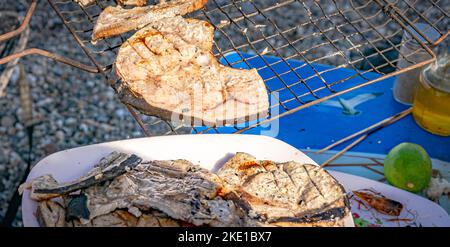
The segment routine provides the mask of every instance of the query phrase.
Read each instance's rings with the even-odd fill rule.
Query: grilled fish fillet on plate
[[[235,201],[248,212],[249,216],[257,219],[264,224],[279,226],[344,226],[344,216],[350,215],[349,204],[343,187],[329,174],[323,169],[315,165],[301,164],[295,162],[277,163],[270,161],[259,161],[249,154],[243,153],[238,153],[223,166],[217,173],[223,179],[228,191],[233,191],[226,197]]]
[[[248,70],[236,69],[221,65],[211,53],[213,41],[213,27],[205,21],[180,17],[173,17],[156,21],[137,32],[121,46],[115,64],[116,71],[127,89],[121,95],[122,100],[148,115],[155,115],[167,120],[181,120],[190,125],[216,125],[233,124],[265,117],[269,107],[267,91],[264,82],[255,69]]]
[[[104,9],[99,16],[93,30],[92,41],[94,42],[97,40],[121,34],[133,30],[138,29],[163,18],[172,17],[186,14],[202,8],[209,0],[173,0],[171,1],[164,1],[158,4],[141,7],[135,7],[131,9],[126,9],[119,6],[114,7],[110,6]]]

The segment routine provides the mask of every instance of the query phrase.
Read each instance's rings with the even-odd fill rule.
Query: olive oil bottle
[[[426,130],[434,134],[444,136],[450,136],[450,55],[447,54],[423,70],[420,77],[419,83],[416,85],[413,104],[413,116],[417,124]]]

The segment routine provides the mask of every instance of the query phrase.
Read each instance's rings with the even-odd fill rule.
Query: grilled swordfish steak
[[[148,226],[165,219],[166,224],[181,224],[181,222],[198,226],[202,225],[215,226],[243,226],[243,212],[231,201],[222,199],[219,194],[222,188],[221,180],[216,175],[189,162],[184,160],[140,162],[134,162],[134,155],[126,155],[125,161],[122,154],[113,153],[107,157],[107,162],[102,161],[91,171],[86,175],[75,181],[63,184],[57,184],[52,176],[48,175],[42,176],[21,188],[31,189],[31,198],[40,202],[38,208],[37,214],[43,226],[87,226],[118,225],[125,224],[133,226]],[[63,198],[64,203],[59,203],[47,200],[58,195]],[[117,177],[111,177],[113,172]],[[64,214],[65,221],[61,220]],[[133,163],[129,162],[132,157]]]
[[[202,125],[210,126],[217,125],[234,124],[259,118],[266,117],[269,105],[267,92],[264,82],[255,69],[248,70],[231,68],[220,64],[211,53],[213,42],[213,28],[208,22],[195,19],[186,19],[182,17],[172,17],[157,21],[140,30],[125,42],[119,50],[115,65],[116,71],[126,89],[121,94],[121,100],[148,115],[154,115],[166,120],[179,121],[195,126]]]
[[[121,5],[128,5],[139,6],[143,6],[147,4],[148,0],[117,0],[117,3]],[[99,0],[75,0],[77,3],[84,7],[86,7],[94,3]]]
[[[287,226],[344,226],[343,218],[349,214],[349,204],[343,187],[329,174],[323,169],[315,165],[301,164],[295,162],[277,163],[270,161],[259,161],[249,154],[243,153],[238,153],[217,172],[228,187],[226,191],[233,191],[228,196],[237,202],[240,206],[246,210],[249,216],[260,221],[264,225]]]
[[[184,15],[199,9],[203,7],[209,0],[173,0],[171,1],[162,1],[158,4],[141,7],[135,7],[131,9],[126,9],[119,6],[110,6],[104,9],[99,16],[93,30],[92,41],[94,42],[100,39],[118,35],[123,33],[141,28],[158,20],[169,17]]]

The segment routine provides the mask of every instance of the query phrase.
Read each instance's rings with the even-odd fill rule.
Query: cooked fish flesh
[[[63,207],[58,203],[51,200],[47,200],[39,202],[36,213],[36,217],[38,220],[40,226],[47,227],[64,227],[68,226],[65,220],[65,211]]]
[[[342,226],[344,217],[349,214],[349,204],[343,187],[330,175],[323,169],[315,165],[301,164],[295,162],[277,163],[270,161],[259,161],[249,154],[239,153],[231,159],[218,171],[218,175],[223,179],[226,185],[226,190],[231,192],[228,196],[246,210],[251,217],[265,224],[280,226]]]
[[[211,53],[213,41],[213,27],[205,21],[180,17],[172,17],[163,19],[141,29],[121,46],[115,64],[116,72],[122,80],[125,89],[120,92],[122,101],[133,106],[145,114],[154,115],[166,120],[181,121],[188,125],[202,125],[213,126],[230,125],[260,118],[266,117],[269,105],[267,92],[264,82],[255,69],[248,70],[236,69],[221,65]]]
[[[86,175],[72,182],[58,184],[54,178],[49,175],[45,175],[34,180],[30,183],[21,186],[20,190],[23,191],[23,188],[27,188],[31,189],[31,198],[35,200],[42,200],[52,198],[69,193],[106,181],[110,180],[124,173],[138,165],[142,160],[141,158],[135,155],[128,155],[126,154],[113,152],[104,159],[100,161],[99,165]]]
[[[143,6],[147,4],[148,0],[117,0],[117,3],[121,5],[128,5],[139,6]],[[84,7],[86,7],[96,2],[96,0],[75,0],[77,3]]]
[[[129,31],[138,29],[164,18],[182,15],[192,12],[201,8],[206,4],[208,0],[173,0],[171,1],[163,1],[158,4],[141,7],[135,7],[131,9],[126,9],[119,6],[114,7],[110,6],[104,9],[99,16],[93,30],[92,41],[94,42],[100,39],[118,35]]]
[[[118,0],[117,2],[121,5],[128,5],[139,6],[143,6],[147,4],[148,0]]]

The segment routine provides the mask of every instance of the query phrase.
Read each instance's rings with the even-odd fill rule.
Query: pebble
[[[89,127],[85,124],[83,123],[79,125],[79,129],[85,133],[88,133],[89,131]]]
[[[9,161],[9,166],[13,166],[13,167],[18,165],[22,161],[19,155],[15,152],[11,152],[10,154]]]
[[[51,143],[47,144],[43,147],[44,153],[46,156],[53,153],[57,151],[57,148],[55,144],[54,143]]]
[[[124,109],[120,108],[116,110],[115,109],[115,114],[118,118],[122,119],[129,113]]]
[[[77,119],[70,117],[72,118],[68,118],[65,120],[65,124],[69,126],[71,125],[75,125],[77,123]]]
[[[12,127],[10,128],[8,128],[7,134],[11,136],[15,135],[17,132],[16,128]]]
[[[13,126],[15,122],[15,119],[13,117],[9,116],[3,116],[0,121],[1,126],[8,128]]]
[[[59,130],[57,132],[56,130],[55,136],[59,142],[63,142],[65,138],[65,135],[63,131]]]

